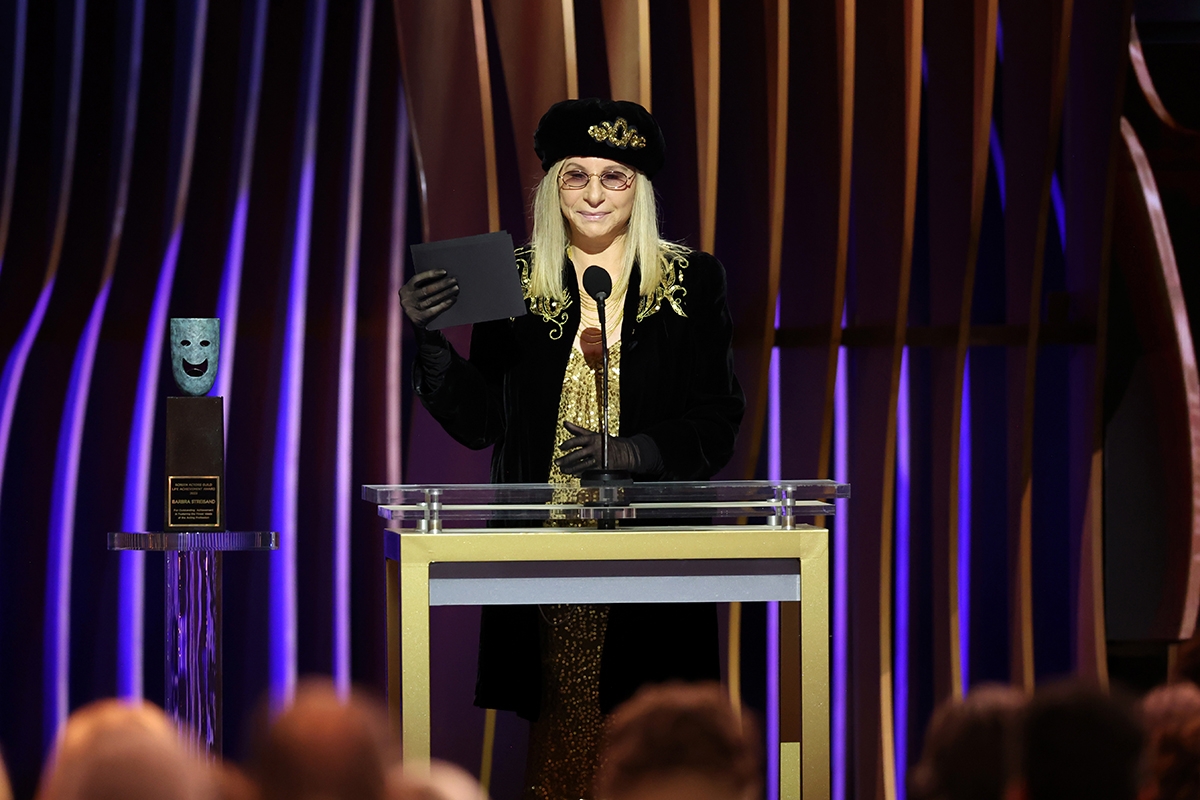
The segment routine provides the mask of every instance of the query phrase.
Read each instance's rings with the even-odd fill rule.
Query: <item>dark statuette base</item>
[[[166,480],[165,531],[225,530],[224,444],[223,401],[221,397],[168,397],[166,409]]]

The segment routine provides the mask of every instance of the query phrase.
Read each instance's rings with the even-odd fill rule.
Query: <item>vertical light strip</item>
[[[766,789],[765,800],[776,800],[779,796],[779,764],[780,734],[779,701],[780,691],[779,604],[776,600],[766,603]],[[772,347],[768,377],[768,479],[774,481],[782,480],[780,360],[779,347]],[[777,293],[774,325],[776,332],[779,328],[781,302]]]
[[[43,286],[29,319],[6,362],[4,371],[0,378],[0,493],[3,486],[3,478],[15,409],[29,355],[39,333],[55,286],[70,202],[77,142],[86,2],[77,0],[71,24],[71,60],[65,108],[61,158],[56,197],[56,213],[51,246]],[[55,651],[43,662],[44,702],[43,741],[48,744],[56,732],[59,720],[64,719],[68,701],[66,680],[59,681],[59,673],[67,670],[66,652]],[[23,52],[25,33],[25,8],[16,9],[14,32]],[[52,590],[56,574],[62,566],[53,561],[48,564],[47,593]],[[55,620],[47,619],[44,624],[48,630],[52,630]],[[56,554],[52,552],[48,555],[53,560]],[[50,642],[43,644],[49,650]]]
[[[964,697],[969,690],[970,618],[971,539],[972,471],[971,429],[971,388],[970,353],[968,349],[964,363],[959,436],[960,443],[958,473],[958,583],[959,639],[962,691]]]
[[[9,126],[4,165],[4,180],[0,195],[0,272],[3,271],[4,257],[11,219],[20,134],[26,43],[27,0],[18,0],[14,3],[12,66],[12,76],[9,115]]]
[[[235,202],[217,306],[217,315],[221,322],[221,342],[220,365],[216,381],[210,395],[223,397],[226,437],[229,429],[230,401],[234,369],[249,197],[252,175],[262,79],[262,66],[265,47],[268,0],[256,0],[245,106],[241,111],[242,128],[239,144],[239,168]]]
[[[715,232],[720,106],[720,13],[719,0],[690,0],[690,30],[692,41],[692,61],[695,104],[698,166],[697,170],[700,205],[700,249],[710,253],[714,250]]]
[[[182,145],[173,182],[175,189],[171,226],[146,329],[128,448],[122,526],[127,531],[146,530],[151,455],[163,345],[184,220],[194,152],[196,123],[198,116],[207,15],[207,0],[195,0],[188,67],[189,75],[182,133]],[[122,552],[118,605],[118,696],[140,698],[143,693],[143,655],[145,580],[144,551]]]
[[[838,500],[833,529],[833,626],[831,693],[832,717],[831,721],[832,735],[832,800],[846,800],[847,752],[848,598],[848,547],[849,507],[846,500]],[[834,392],[834,480],[844,483],[848,480],[848,355],[845,347],[839,347]],[[842,328],[846,327],[846,313],[843,307]]]
[[[128,55],[121,122],[121,140],[106,252],[98,290],[75,353],[60,425],[51,495],[45,614],[45,662],[47,671],[53,670],[52,689],[46,696],[54,698],[53,718],[60,724],[69,708],[69,680],[71,581],[79,468],[91,382],[99,339],[121,242],[128,199],[137,118],[143,38],[144,0],[133,0],[128,38],[121,43]],[[47,729],[47,737],[56,731]]]
[[[386,479],[389,484],[399,484],[402,479],[402,353],[401,349],[404,318],[397,296],[404,282],[410,142],[407,103],[402,80],[398,85],[396,112],[396,134],[393,177],[392,218],[389,259],[389,302],[387,306],[387,330],[385,387],[386,395]]]
[[[563,22],[564,47],[566,82],[566,99],[578,99],[578,65],[575,20],[574,0],[563,0],[561,5]]]
[[[768,390],[768,480],[781,480],[782,461],[781,450],[781,424],[779,348],[773,345],[769,365]],[[780,323],[780,300],[777,294],[774,329],[777,335]]]
[[[74,524],[81,444],[96,346],[111,285],[111,280],[105,280],[95,300],[76,350],[60,425],[53,480],[47,562],[44,626],[44,670],[46,674],[46,740],[52,742],[69,711],[70,626],[72,559],[74,540]]]
[[[2,501],[2,492],[7,453],[15,407],[28,357],[41,326],[55,285],[55,276],[50,275],[44,284],[28,320],[6,361],[4,371],[0,375],[0,501]]]
[[[651,53],[649,0],[636,0],[637,10],[638,81],[638,93],[639,101],[648,111],[652,111],[651,72]]]
[[[61,155],[61,169],[58,174],[56,215],[43,286],[23,330],[9,353],[0,377],[0,503],[3,495],[4,475],[15,408],[29,354],[40,330],[54,287],[68,212],[77,138],[77,126],[79,113],[80,79],[83,51],[83,25],[85,14],[85,0],[77,0],[75,9],[70,74],[64,119],[63,149]],[[22,2],[16,9],[14,31],[22,56],[22,77],[26,31],[26,5]],[[6,238],[11,215],[11,198],[6,195],[2,221]],[[6,182],[15,173],[15,151],[11,166],[7,168]],[[10,138],[10,153],[16,146]],[[11,193],[6,184],[5,193]]]
[[[293,699],[297,678],[296,540],[298,531],[298,496],[300,441],[307,295],[320,85],[326,11],[326,0],[311,0],[306,37],[306,52],[301,114],[302,132],[287,307],[273,463],[272,528],[279,533],[279,549],[271,555],[270,580],[271,614],[269,670],[271,705],[275,712],[281,711]]]
[[[776,800],[779,796],[780,742],[780,718],[779,713],[780,679],[780,650],[779,646],[780,610],[779,601],[769,601],[766,605],[767,670],[766,685],[766,800]]]
[[[478,80],[485,163],[485,178],[487,191],[489,230],[494,232],[500,230],[500,220],[497,157],[495,139],[495,124],[484,8],[484,0],[470,0]]]
[[[897,412],[895,536],[895,603],[894,636],[895,640],[893,684],[894,739],[896,772],[896,800],[905,800],[907,755],[909,651],[911,542],[910,538],[911,472],[909,350],[903,347],[899,382]]]
[[[373,0],[360,0],[354,102],[344,238],[343,282],[338,391],[335,497],[333,675],[337,690],[342,697],[348,698],[351,686],[350,649],[350,543],[351,502],[357,499],[352,486],[352,470],[355,354],[361,225],[362,183],[373,13]]]
[[[1051,189],[1051,198],[1058,230],[1061,251],[1065,253],[1066,247],[1065,212],[1065,207],[1064,198],[1058,172],[1056,171],[1052,173]]]
[[[997,176],[997,185],[1000,198],[1002,213],[1006,207],[1006,190],[1004,158],[997,129],[993,120],[990,127],[989,148]]]

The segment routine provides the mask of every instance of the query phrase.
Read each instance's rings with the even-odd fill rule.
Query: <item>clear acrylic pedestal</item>
[[[222,745],[222,578],[223,553],[233,551],[270,551],[278,548],[278,534],[274,532],[205,531],[201,532],[120,532],[108,534],[108,550],[164,552],[165,559],[165,687],[164,708],[190,738],[194,746],[208,757],[220,756]]]

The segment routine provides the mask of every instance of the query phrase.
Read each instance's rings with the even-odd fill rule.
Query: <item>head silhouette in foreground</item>
[[[1002,800],[1012,771],[1020,715],[1025,703],[1025,695],[1013,687],[987,684],[972,690],[962,702],[947,701],[936,710],[927,730],[922,757],[910,774],[910,799],[915,800]]]
[[[78,710],[68,719],[45,770],[38,794],[39,800],[205,800],[217,797],[206,767],[188,752],[174,725],[159,708],[148,703],[109,699],[95,702]]]
[[[1020,776],[1010,789],[1010,800],[1131,800],[1138,797],[1143,779],[1143,751],[1145,739],[1139,715],[1133,703],[1119,693],[1107,694],[1092,686],[1077,682],[1068,682],[1039,690],[1030,702],[1021,725]]]
[[[259,786],[262,800],[298,800],[304,798],[327,800],[382,800],[386,795],[388,768],[394,757],[383,712],[377,705],[357,696],[342,700],[330,681],[303,682],[297,692],[294,704],[280,715],[254,745],[251,772]]]
[[[1142,701],[1142,711],[1148,739],[1147,758],[1148,778],[1140,796],[1141,800],[1184,800],[1200,797],[1200,688],[1190,682],[1180,682],[1159,687],[1148,694]]]
[[[755,724],[748,718],[743,725],[719,685],[712,684],[648,686],[614,712],[608,726],[607,747],[596,782],[596,797],[614,800],[750,800],[761,795],[761,757]]]

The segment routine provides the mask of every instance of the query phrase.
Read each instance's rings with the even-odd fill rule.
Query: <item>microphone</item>
[[[598,305],[602,304],[607,297],[611,295],[612,287],[611,278],[607,271],[595,264],[586,268],[583,274],[583,286],[588,295],[597,301]]]
[[[612,278],[604,268],[592,264],[586,268],[583,274],[583,286],[588,295],[596,301],[601,335],[602,359],[601,427],[602,441],[602,463],[597,475],[588,477],[601,483],[611,483],[615,480],[628,480],[627,476],[617,476],[609,471],[609,431],[610,427],[609,412],[609,353],[608,349],[605,300],[612,294]]]

